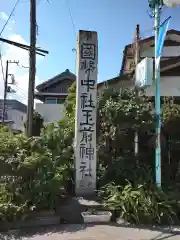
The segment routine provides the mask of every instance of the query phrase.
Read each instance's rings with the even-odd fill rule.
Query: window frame
[[[50,97],[46,97],[48,98],[45,98],[45,104],[57,104],[57,98]],[[52,103],[47,102],[50,100],[54,100],[55,102],[54,103],[50,102]]]

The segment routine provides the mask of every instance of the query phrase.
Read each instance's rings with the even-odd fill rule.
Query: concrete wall
[[[43,117],[44,121],[44,123],[45,125],[52,122],[56,122],[62,119],[64,115],[64,105],[62,104],[50,104],[36,103],[36,105],[35,110]]]

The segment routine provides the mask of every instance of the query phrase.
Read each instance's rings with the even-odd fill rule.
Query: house
[[[172,96],[178,98],[180,95],[180,31],[174,30],[169,30],[166,37],[163,50],[160,64],[161,78],[161,96],[165,96],[170,97]],[[135,66],[133,48],[133,43],[125,46],[124,50],[122,63],[120,72],[120,76],[130,74],[134,72]],[[139,45],[140,43],[140,58],[141,60],[146,57],[154,58],[154,36],[152,36],[147,38],[140,40]],[[154,97],[155,93],[155,83],[153,85],[145,89],[145,94],[150,97]]]
[[[64,115],[64,103],[67,96],[69,92],[68,91],[69,88],[76,79],[76,76],[67,69],[65,71],[58,75],[42,83],[36,87],[37,91],[36,93],[35,91],[35,98],[41,101],[43,103],[36,103],[36,111],[43,117],[45,125],[52,122],[56,122],[61,119]],[[112,85],[112,82],[115,88],[125,88],[131,85],[131,81],[127,81],[128,77],[130,77],[128,74],[125,79],[124,76],[123,76],[112,79],[110,80],[112,81],[105,81],[101,83],[98,83],[98,91],[99,93],[103,91],[107,86],[108,82]]]
[[[35,93],[35,97],[44,103],[36,103],[36,111],[40,113],[44,119],[45,124],[59,120],[63,117],[64,113],[64,103],[65,99],[68,94],[68,89],[76,79],[76,76],[67,69],[66,71],[39,85],[35,88],[39,91]],[[168,30],[167,33],[162,56],[160,64],[161,68],[161,96],[174,96],[177,100],[180,95],[180,31],[174,30]],[[118,89],[130,89],[134,88],[134,78],[135,66],[134,57],[133,42],[132,44],[126,45],[124,49],[122,62],[119,76],[102,82],[98,83],[98,93],[100,94],[104,89],[108,87]],[[154,36],[153,36],[140,40],[140,59],[147,57],[154,58]],[[146,88],[145,91],[146,95],[153,99],[155,92],[155,83],[151,86]]]
[[[15,133],[23,132],[24,130],[24,122],[26,121],[26,117],[27,107],[26,105],[16,100],[12,99],[7,99],[6,101],[5,118],[4,122],[9,128],[11,130]],[[4,100],[0,99],[0,121],[2,124],[2,120],[3,104]]]
[[[55,122],[61,119],[64,115],[64,102],[68,94],[68,90],[69,88],[76,79],[76,76],[67,69],[62,73],[44,82],[35,88],[39,91],[35,93],[35,98],[41,101],[43,103],[36,103],[36,111],[43,117],[45,125],[51,122]]]

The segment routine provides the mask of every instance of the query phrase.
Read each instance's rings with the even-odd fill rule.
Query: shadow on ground
[[[25,238],[29,238],[38,235],[50,235],[54,233],[58,233],[60,234],[65,232],[72,233],[83,230],[88,226],[83,224],[62,224],[57,226],[52,226],[46,227],[48,226],[43,227],[31,228],[25,228],[17,230],[11,230],[7,232],[1,232],[0,235],[0,240],[16,240],[14,239],[22,240]],[[92,226],[94,226],[93,224]]]
[[[99,225],[97,224],[62,224],[58,226],[45,227],[37,228],[26,228],[19,230],[13,230],[6,232],[1,232],[0,235],[0,240],[22,240],[30,238],[37,236],[49,236],[54,233],[60,233],[58,234],[67,233],[74,233],[79,231],[83,231],[87,228],[93,227]],[[115,228],[120,228],[133,229],[144,230],[153,231],[157,232],[157,236],[152,238],[148,238],[147,240],[170,240],[175,236],[179,236],[180,238],[180,228],[172,227],[144,226],[127,225],[121,224],[112,223],[106,225],[111,226]],[[105,225],[103,224],[99,224],[100,226]],[[166,234],[166,236],[163,235]]]

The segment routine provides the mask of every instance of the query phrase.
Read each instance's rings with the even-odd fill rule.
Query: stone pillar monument
[[[96,119],[97,87],[97,75],[98,53],[98,49],[97,32],[85,31],[80,30],[77,41],[76,74],[77,77],[76,82],[76,109],[75,132],[75,169],[76,167],[75,187],[76,195],[79,196],[93,195],[96,188]]]

